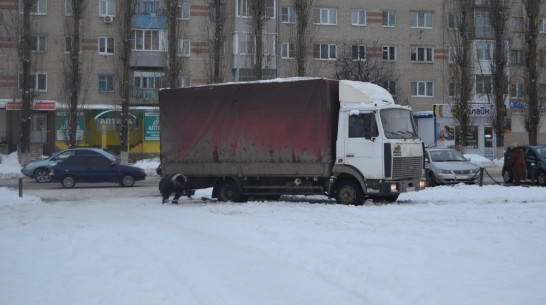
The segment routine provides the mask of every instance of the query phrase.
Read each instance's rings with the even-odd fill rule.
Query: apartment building
[[[262,79],[299,76],[335,78],[342,68],[340,63],[379,63],[381,68],[392,71],[391,79],[383,79],[382,83],[395,97],[398,103],[411,106],[416,113],[420,133],[427,144],[449,146],[457,144],[457,138],[446,139],[441,137],[441,130],[457,131],[457,123],[451,114],[451,106],[457,94],[457,85],[450,77],[451,58],[455,49],[450,38],[457,29],[457,14],[447,6],[450,1],[416,0],[409,1],[379,0],[313,0],[307,12],[309,21],[303,32],[298,28],[302,23],[294,0],[266,0],[260,20],[253,15],[254,0],[223,1],[217,6],[214,1],[194,0],[179,1],[176,6],[178,32],[174,38],[169,36],[167,10],[164,0],[135,0],[135,9],[131,21],[131,42],[130,153],[138,155],[159,153],[158,102],[158,89],[168,86],[166,80],[169,63],[168,48],[170,40],[176,43],[178,70],[177,87],[195,86],[215,82],[255,81],[258,69]],[[87,0],[81,28],[80,51],[82,65],[78,145],[106,146],[119,150],[120,76],[120,54],[124,45],[121,30],[121,7],[129,1],[111,0]],[[69,90],[67,83],[69,76],[68,63],[72,42],[70,23],[72,17],[71,0],[35,0],[31,15],[33,101],[31,143],[38,154],[49,154],[66,146],[66,127]],[[21,33],[21,0],[5,0],[0,3],[1,14],[0,43],[0,144],[6,153],[16,149],[21,102],[20,77],[22,71],[18,49]],[[493,108],[487,94],[491,87],[491,73],[483,63],[492,60],[492,49],[489,16],[485,1],[477,0],[473,9],[473,53],[480,68],[473,72],[472,128],[467,137],[469,151],[492,157],[499,154],[490,119]],[[524,99],[523,47],[522,42],[524,14],[521,5],[513,4],[510,13],[510,33],[507,37],[507,51],[510,55],[510,82],[505,101],[509,128],[505,137],[506,145],[526,142]],[[546,10],[540,25],[539,50],[546,48]],[[542,124],[538,142],[546,144],[546,124]],[[539,82],[543,99],[546,94],[546,79],[541,75]],[[302,59],[297,57],[301,47],[304,51]],[[544,52],[539,51],[541,66]]]

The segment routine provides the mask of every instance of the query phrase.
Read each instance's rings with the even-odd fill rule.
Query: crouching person
[[[162,204],[169,202],[169,198],[174,191],[175,194],[172,203],[177,204],[179,199],[183,191],[190,200],[195,192],[186,187],[186,178],[181,174],[177,173],[175,174],[167,175],[163,178],[161,180],[159,184],[159,190],[162,196]]]

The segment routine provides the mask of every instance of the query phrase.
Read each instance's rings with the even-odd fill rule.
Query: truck
[[[277,199],[284,195],[324,195],[335,199],[338,204],[361,205],[368,199],[394,202],[401,193],[424,189],[424,145],[417,134],[410,107],[396,104],[387,90],[375,84],[355,81],[317,78],[289,78],[261,81],[205,85],[194,87],[159,90],[160,123],[160,164],[163,174],[183,173],[191,189],[212,188],[212,197],[222,201],[242,202],[251,198],[258,200]]]

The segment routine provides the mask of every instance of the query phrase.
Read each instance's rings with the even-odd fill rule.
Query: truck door
[[[359,113],[352,112],[349,116],[347,127],[347,137],[345,141],[345,163],[354,166],[360,170],[367,179],[381,179],[383,176],[384,163],[382,158],[383,154],[382,152],[383,146],[378,129],[375,112]]]

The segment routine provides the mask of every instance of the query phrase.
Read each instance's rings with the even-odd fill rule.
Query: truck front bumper
[[[408,192],[418,191],[424,189],[426,185],[426,180],[422,179],[410,179],[412,180],[386,181],[381,181],[379,184],[379,190],[380,194],[386,194],[384,195],[394,194],[398,194]]]

